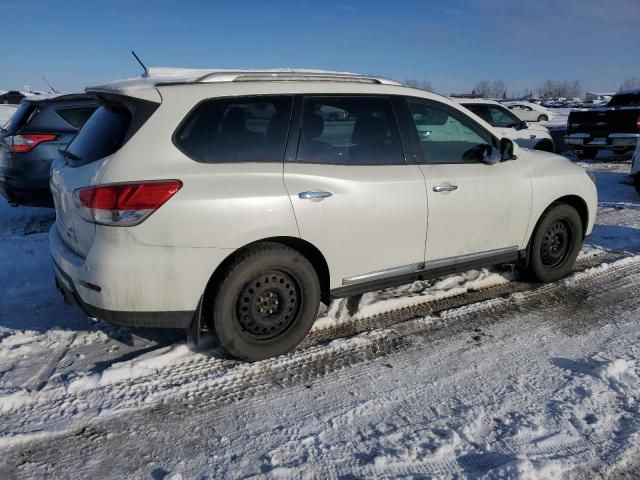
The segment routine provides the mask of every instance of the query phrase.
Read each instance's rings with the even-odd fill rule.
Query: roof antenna
[[[41,76],[41,77],[43,80],[49,87],[53,93],[59,93],[49,82],[44,76]]]
[[[135,52],[136,51],[131,50],[131,52],[134,57],[139,64],[140,64],[144,71],[143,76],[146,77],[149,75],[147,67],[143,63]]]

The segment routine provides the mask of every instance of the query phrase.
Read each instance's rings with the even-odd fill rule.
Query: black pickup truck
[[[607,106],[583,111],[572,111],[568,117],[565,141],[567,147],[573,150],[580,159],[590,159],[595,158],[599,150],[611,150],[619,154],[634,150],[640,136],[640,89],[621,92],[613,96]]]

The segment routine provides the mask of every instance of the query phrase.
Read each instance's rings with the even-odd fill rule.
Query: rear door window
[[[251,96],[253,97],[214,99],[202,102],[192,111],[178,129],[174,137],[175,144],[184,153],[195,161],[207,163],[230,162],[283,162],[290,122],[293,100],[292,96]]]
[[[131,115],[127,109],[103,105],[96,110],[70,144],[67,150],[67,161],[72,165],[81,165],[98,160],[114,153],[122,146],[131,121]]]
[[[394,112],[390,99],[385,97],[371,97],[323,96],[321,97],[305,97],[304,102],[301,135],[298,151],[297,160],[309,163],[321,163],[355,165],[395,165],[405,163]]]
[[[67,123],[76,129],[80,129],[87,121],[97,108],[97,106],[91,106],[89,107],[74,107],[64,108],[56,110],[56,113]]]

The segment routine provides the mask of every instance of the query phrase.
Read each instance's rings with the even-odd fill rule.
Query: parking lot
[[[360,298],[336,300],[322,311],[309,337],[292,353],[251,364],[229,358],[208,336],[198,348],[187,345],[183,331],[134,329],[91,320],[63,302],[53,283],[47,233],[54,220],[53,210],[0,205],[0,284],[6,286],[0,293],[0,430],[0,477],[238,478],[261,476],[276,478],[295,476],[302,470],[328,478],[466,476],[551,478],[569,474],[571,478],[618,477],[638,475],[640,416],[639,391],[640,198],[628,179],[629,163],[627,157],[580,164],[596,173],[599,199],[597,223],[570,277],[545,286],[522,281],[511,269],[485,269],[366,294]]]

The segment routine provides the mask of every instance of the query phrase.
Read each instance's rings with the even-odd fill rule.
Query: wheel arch
[[[553,153],[555,153],[555,147],[553,141],[550,139],[546,138],[541,140],[535,144],[534,149],[537,150]]]
[[[321,291],[321,301],[328,305],[330,298],[330,275],[328,265],[324,256],[319,249],[309,242],[300,238],[287,236],[280,236],[276,237],[270,237],[257,240],[235,250],[231,253],[219,264],[211,275],[205,288],[203,300],[205,305],[211,305],[216,286],[222,279],[223,274],[231,262],[246,249],[261,243],[277,243],[288,247],[297,251],[310,261],[316,272],[320,283]],[[211,310],[206,308],[202,311],[207,312]]]
[[[581,197],[577,195],[566,195],[556,199],[547,206],[539,215],[535,225],[531,232],[527,245],[527,253],[530,250],[532,241],[541,221],[550,209],[560,204],[565,204],[574,208],[578,213],[581,220],[583,231],[583,240],[584,240],[589,223],[589,210],[586,201]]]

